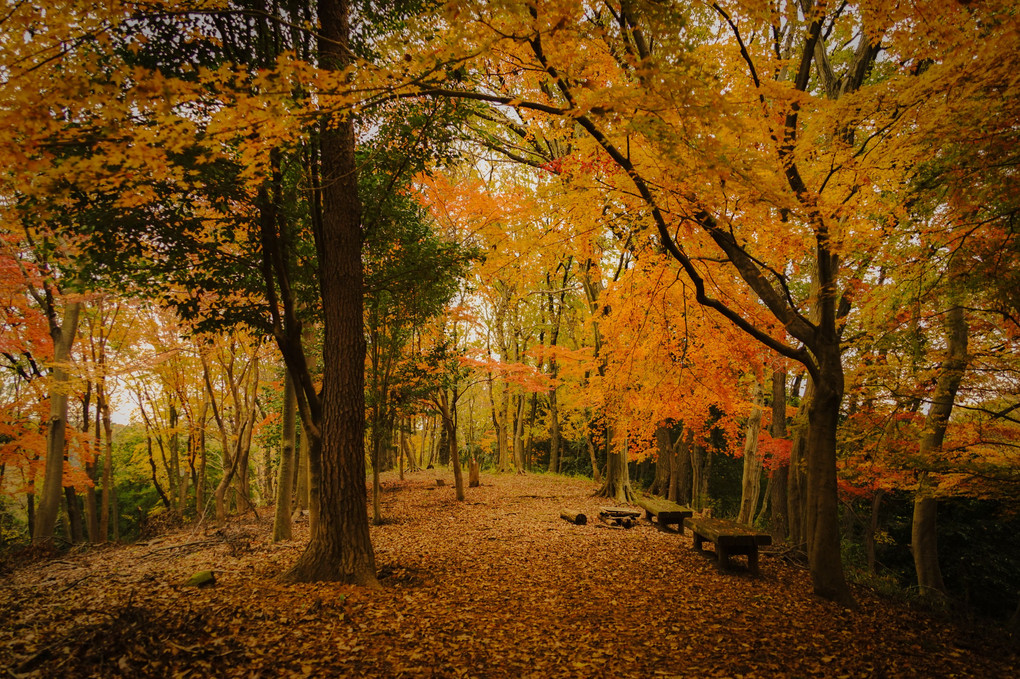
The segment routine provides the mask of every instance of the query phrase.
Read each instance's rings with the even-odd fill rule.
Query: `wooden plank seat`
[[[659,526],[667,528],[672,524],[676,524],[678,532],[683,533],[683,524],[684,520],[693,516],[693,510],[665,499],[656,497],[643,496],[636,500],[636,504],[645,510],[645,517],[650,521],[655,518]]]
[[[737,554],[747,556],[749,572],[756,574],[759,572],[758,563],[758,547],[771,545],[772,541],[769,534],[759,532],[750,527],[729,520],[718,518],[686,518],[683,524],[693,532],[694,549],[701,551],[703,542],[707,540],[714,543],[719,568],[724,569],[729,566],[728,557]]]

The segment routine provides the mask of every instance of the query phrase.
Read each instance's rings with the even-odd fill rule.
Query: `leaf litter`
[[[270,519],[237,519],[222,527],[179,530],[140,544],[96,547],[49,560],[37,560],[10,573],[0,586],[0,663],[9,676],[180,677],[378,676],[383,677],[1015,677],[1018,658],[1003,636],[927,614],[858,588],[859,609],[849,611],[811,595],[808,573],[778,557],[764,554],[758,578],[740,566],[720,573],[710,557],[693,551],[690,536],[660,530],[645,521],[626,531],[593,520],[581,527],[558,518],[561,508],[580,510],[594,520],[605,500],[593,497],[592,481],[540,474],[483,476],[483,486],[469,489],[466,503],[455,502],[452,479],[437,488],[437,472],[417,472],[403,481],[384,473],[384,524],[371,530],[382,591],[328,583],[283,585],[276,579],[299,555],[307,539],[307,523],[296,524],[294,541],[272,544]],[[214,570],[216,585],[200,589],[182,585],[193,573]]]

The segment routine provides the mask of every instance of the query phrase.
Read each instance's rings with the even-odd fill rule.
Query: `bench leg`
[[[748,569],[752,574],[757,575],[760,573],[759,566],[757,544],[749,548],[747,556],[748,560]]]
[[[703,538],[700,534],[694,533],[693,536],[693,546],[695,550],[700,551],[703,549],[703,544],[702,546]]]
[[[729,553],[725,547],[716,543],[716,549],[717,559],[719,568],[724,570],[728,568]]]

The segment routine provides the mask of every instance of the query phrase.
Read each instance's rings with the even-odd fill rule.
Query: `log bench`
[[[690,508],[681,506],[671,501],[661,498],[644,496],[636,500],[636,504],[645,510],[645,516],[650,522],[654,516],[659,526],[667,528],[672,524],[676,524],[678,532],[683,534],[683,523],[685,519],[692,517],[693,512]]]
[[[759,532],[750,527],[729,520],[718,518],[686,518],[683,524],[693,532],[694,550],[701,551],[703,542],[707,540],[714,543],[719,569],[728,568],[728,557],[735,554],[746,555],[748,560],[748,568],[751,573],[758,574],[758,547],[771,545],[772,541],[769,534]]]

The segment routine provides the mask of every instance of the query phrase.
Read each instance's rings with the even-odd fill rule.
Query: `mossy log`
[[[214,572],[210,570],[205,570],[194,573],[184,584],[185,586],[189,586],[201,588],[213,586],[216,582]]]

